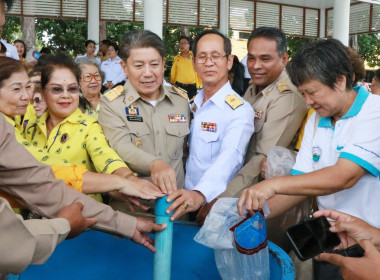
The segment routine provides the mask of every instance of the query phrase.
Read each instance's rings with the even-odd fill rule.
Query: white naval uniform
[[[362,87],[356,87],[355,89],[358,93],[356,98],[352,106],[346,114],[332,127],[330,118],[321,117],[314,135],[314,125],[316,113],[311,116],[306,126],[303,141],[291,174],[295,175],[310,172],[334,165],[340,157],[350,160],[365,169],[368,172],[352,187],[329,195],[319,196],[317,200],[319,209],[334,209],[360,218],[375,227],[380,228],[380,206],[379,202],[380,196],[380,183],[379,179],[380,169],[380,97],[369,93]]]
[[[10,44],[5,40],[4,39],[0,39],[1,42],[3,43],[7,50],[6,52],[6,56],[9,57],[13,58],[17,60],[19,60],[19,58],[18,54],[17,49],[14,45]]]
[[[104,61],[101,65],[101,69],[105,74],[105,78],[103,84],[104,85],[109,81],[110,81],[115,85],[121,82],[126,80],[126,76],[125,75],[122,67],[120,63],[122,61],[120,57],[118,55],[114,60],[108,59]]]
[[[204,98],[204,93],[202,89],[195,97],[194,102],[196,108],[194,112],[194,118],[191,123],[190,140],[190,151],[186,166],[185,189],[199,191],[206,197],[206,202],[210,202],[225,190],[228,183],[242,167],[250,138],[254,131],[254,112],[250,104],[239,97],[233,90],[228,81],[223,87],[201,106]],[[226,97],[232,94],[243,103],[234,110],[226,103]],[[212,131],[202,128],[202,123],[216,124],[216,130]]]

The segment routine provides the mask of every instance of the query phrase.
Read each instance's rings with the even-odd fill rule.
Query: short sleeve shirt
[[[357,96],[352,106],[344,116],[332,127],[330,118],[321,117],[316,130],[314,129],[315,113],[310,117],[305,129],[304,138],[291,174],[295,175],[310,172],[334,165],[340,157],[350,160],[365,169],[367,172],[353,187],[328,195],[318,197],[318,205],[320,209],[334,209],[361,218],[373,226],[380,227],[380,220],[378,214],[380,211],[380,204],[377,202],[380,197],[380,183],[379,178],[380,170],[380,96],[373,95],[369,93],[362,87],[356,87]]]

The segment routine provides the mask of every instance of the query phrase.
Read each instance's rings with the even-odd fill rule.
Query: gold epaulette
[[[188,98],[187,91],[175,85],[172,86],[172,87],[175,92],[180,96],[187,100]]]
[[[239,98],[233,94],[231,94],[227,96],[226,95],[225,102],[234,110],[240,106],[244,104],[244,102]]]
[[[288,83],[284,81],[280,81],[277,83],[277,87],[280,92],[283,92],[287,90],[290,90],[290,88],[288,84],[286,84]]]
[[[124,89],[124,87],[120,85],[110,90],[105,93],[104,94],[104,95],[108,100],[112,102],[114,100],[123,93]]]

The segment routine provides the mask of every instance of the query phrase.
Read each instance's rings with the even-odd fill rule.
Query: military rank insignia
[[[201,122],[202,131],[216,132],[217,131],[217,127],[216,123],[206,122]]]
[[[186,123],[186,119],[185,115],[181,114],[170,114],[168,115],[169,119],[169,122],[172,123]]]
[[[67,141],[69,137],[67,133],[65,133],[61,136],[60,141],[61,143],[65,143]]]
[[[287,91],[285,90],[290,90],[290,88],[288,84],[284,81],[281,81],[277,83],[277,87],[280,92]]]
[[[240,106],[244,104],[242,100],[233,94],[231,94],[227,96],[226,95],[225,102],[234,110]]]
[[[261,120],[263,116],[263,111],[261,110],[255,110],[255,119],[257,119]]]
[[[143,119],[139,114],[139,108],[134,106],[134,104],[131,105],[125,108],[126,113],[128,121],[141,122],[143,121]]]

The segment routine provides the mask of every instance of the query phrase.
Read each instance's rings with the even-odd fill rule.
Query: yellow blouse
[[[47,137],[46,121],[49,115],[48,109],[39,119],[31,119],[28,124],[24,132],[24,138],[37,148],[46,150],[48,154],[60,157],[67,163],[76,164],[84,164],[88,170],[103,173],[111,173],[117,169],[126,166],[124,162],[113,149],[109,146],[102,129],[95,118],[84,114],[78,109],[74,113],[65,119],[52,130],[48,138]]]
[[[15,134],[16,140],[26,148],[38,161],[42,162],[51,166],[55,175],[55,178],[65,180],[66,185],[78,191],[82,192],[83,179],[83,175],[87,170],[84,165],[68,165],[64,164],[62,159],[48,155],[44,149],[37,148],[24,139],[22,135],[22,126],[18,123],[14,121],[10,118],[4,114],[5,119],[15,128]],[[17,205],[13,207],[18,207]]]

